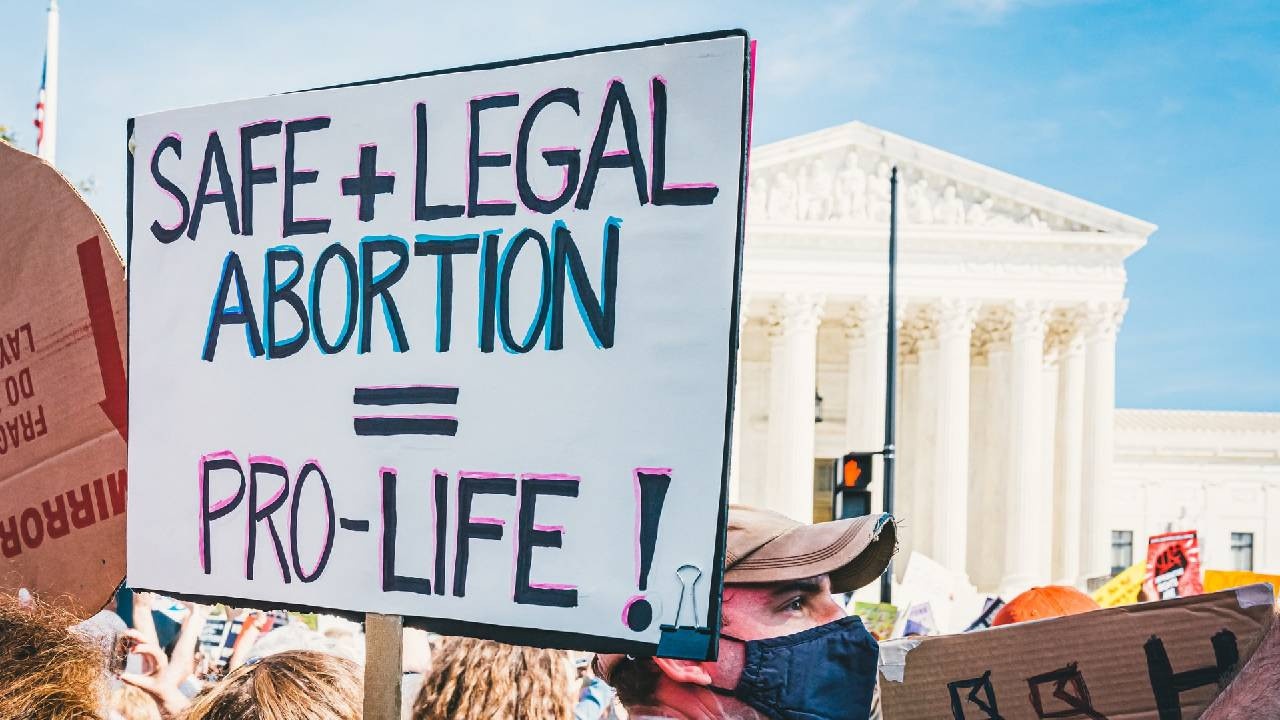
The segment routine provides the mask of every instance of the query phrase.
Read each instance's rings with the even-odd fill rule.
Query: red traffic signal
[[[854,490],[865,490],[869,485],[872,479],[872,458],[875,453],[849,453],[842,457],[839,464],[839,474],[837,478],[837,489]]]

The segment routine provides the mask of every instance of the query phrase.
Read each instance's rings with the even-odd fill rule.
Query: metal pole
[[[891,170],[890,183],[891,197],[888,260],[889,267],[888,284],[887,368],[885,414],[885,440],[883,452],[883,473],[884,477],[883,496],[883,512],[892,515],[894,494],[895,434],[895,401],[897,352],[898,346],[896,316],[897,214],[897,166]],[[893,569],[892,559],[881,579],[881,603],[892,603],[892,585]]]

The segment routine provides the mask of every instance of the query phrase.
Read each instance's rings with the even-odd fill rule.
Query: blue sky
[[[1131,305],[1120,336],[1117,391],[1119,406],[1280,411],[1280,286],[1274,268],[1280,265],[1280,202],[1275,199],[1280,158],[1280,4],[1267,2],[1055,2],[1048,0],[916,0],[846,3],[648,2],[643,4],[565,1],[554,3],[335,2],[217,3],[63,0],[58,166],[74,179],[94,178],[97,189],[90,199],[116,237],[123,238],[124,120],[146,112],[420,70],[726,27],[746,27],[760,42],[755,141],[766,142],[858,119],[1150,221],[1161,228],[1128,264]],[[44,0],[9,0],[0,37],[0,122],[16,129],[25,148],[35,141],[31,121],[44,43]]]

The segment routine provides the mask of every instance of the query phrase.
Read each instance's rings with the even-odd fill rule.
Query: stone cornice
[[[1186,462],[1214,459],[1230,459],[1280,467],[1280,413],[1116,409],[1115,414],[1115,439],[1117,456],[1162,458]]]
[[[837,163],[842,155],[850,150],[877,156],[871,163],[863,161],[864,171],[873,176],[875,163],[883,160],[913,169],[917,174],[932,177],[941,182],[975,189],[1013,205],[1035,209],[1041,214],[1057,215],[1068,222],[1101,232],[1128,234],[1144,239],[1157,229],[1155,225],[1082,199],[995,169],[913,140],[858,122],[846,124],[753,148],[751,159],[753,181],[773,169],[781,170],[821,157],[832,158],[826,162]],[[816,183],[822,190],[833,181],[827,179]],[[899,188],[905,198],[909,186],[900,184]],[[1039,223],[1038,219],[1030,221],[1033,226]]]
[[[908,226],[900,227],[899,238],[903,252],[928,252],[963,253],[967,256],[988,254],[1001,257],[1044,256],[1079,259],[1087,257],[1096,261],[1119,264],[1146,244],[1145,238],[1136,235],[1064,231],[1031,231],[1015,228],[989,228],[958,226]],[[801,249],[884,252],[888,226],[854,226],[831,222],[779,222],[748,219],[746,227],[746,248],[749,253],[774,248],[790,250]]]

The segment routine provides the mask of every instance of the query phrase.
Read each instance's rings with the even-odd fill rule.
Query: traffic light
[[[876,453],[847,453],[835,465],[834,492],[835,496],[834,509],[835,519],[851,518],[871,514],[870,492],[868,488],[872,478],[872,458]]]

